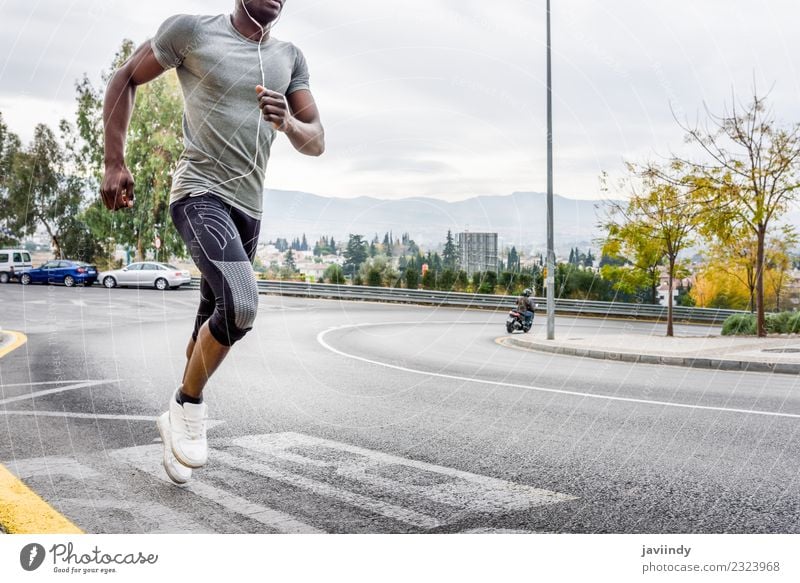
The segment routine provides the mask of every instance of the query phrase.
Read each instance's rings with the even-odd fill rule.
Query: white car
[[[174,289],[191,282],[191,276],[189,271],[178,269],[170,264],[153,262],[136,262],[118,270],[101,272],[98,279],[105,288],[111,288],[124,286],[143,287],[153,287],[159,290]]]
[[[14,278],[19,278],[21,274],[25,273],[33,268],[30,253],[22,249],[0,249],[0,283],[7,283]]]

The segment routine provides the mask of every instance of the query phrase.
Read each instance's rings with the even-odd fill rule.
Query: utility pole
[[[547,332],[547,339],[552,341],[555,337],[555,267],[553,205],[553,152],[552,145],[553,139],[552,116],[552,90],[551,67],[551,45],[550,0],[547,0],[547,137],[547,249],[546,272],[546,280]]]

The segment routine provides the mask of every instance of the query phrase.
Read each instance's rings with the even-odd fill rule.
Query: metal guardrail
[[[359,300],[426,305],[464,307],[490,309],[510,309],[515,306],[517,296],[407,289],[265,280],[258,280],[259,293],[298,297],[349,300]],[[579,316],[613,317],[667,321],[667,308],[659,305],[593,301],[556,298],[556,313]],[[673,306],[674,321],[721,325],[728,316],[744,312],[729,310]],[[543,312],[546,299],[538,297],[534,299],[539,306],[536,312]],[[193,278],[191,287],[199,287],[199,278]]]

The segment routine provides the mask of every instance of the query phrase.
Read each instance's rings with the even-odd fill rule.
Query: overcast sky
[[[322,158],[308,158],[294,152],[281,135],[267,174],[267,187],[343,196],[370,195],[391,198],[425,195],[452,200],[524,190],[546,190],[545,144],[545,0],[347,0],[289,0],[273,35],[293,42],[305,52],[311,74],[311,85],[326,129],[327,151]],[[800,54],[800,4],[790,0],[594,0],[553,0],[555,192],[575,198],[599,198],[599,173],[619,174],[623,161],[649,158],[685,147],[673,114],[694,119],[703,112],[703,103],[718,112],[735,91],[744,100],[755,82],[760,91],[771,89],[771,101],[777,117],[788,122],[800,121],[800,82],[796,62]],[[125,36],[140,44],[151,36],[165,17],[177,13],[228,13],[235,0],[0,0],[0,110],[11,129],[28,141],[37,122],[56,124],[59,118],[73,116],[74,81],[85,72],[97,79]]]

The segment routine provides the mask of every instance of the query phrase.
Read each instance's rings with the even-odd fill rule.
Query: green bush
[[[373,267],[369,269],[367,276],[367,285],[373,287],[381,287],[383,284],[383,280],[381,271]]]
[[[342,269],[340,265],[334,264],[330,264],[326,269],[323,275],[324,280],[329,282],[332,284],[337,284],[341,285],[347,283]]]
[[[765,319],[766,329],[768,333],[784,334],[788,332],[788,327],[789,321],[792,316],[792,312],[782,312],[778,313],[770,313],[766,314]]]
[[[790,316],[787,322],[786,331],[788,333],[800,334],[800,312],[793,312]]]
[[[756,318],[754,314],[735,314],[728,317],[724,322],[722,328],[722,335],[756,335]]]
[[[417,289],[419,284],[419,273],[414,268],[408,267],[405,272],[405,276],[406,286],[409,289]]]

